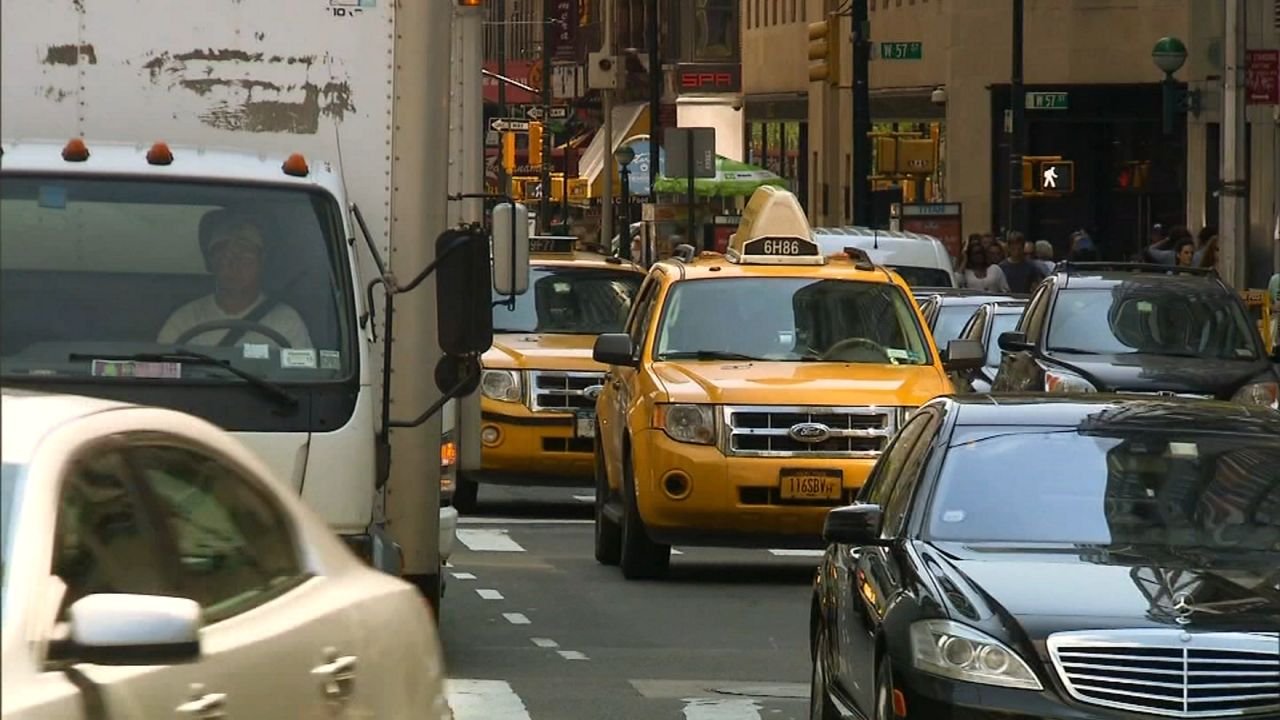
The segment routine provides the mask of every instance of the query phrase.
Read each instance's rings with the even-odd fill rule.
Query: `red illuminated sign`
[[[678,85],[681,92],[722,93],[735,93],[741,91],[741,71],[738,65],[683,65],[678,68]]]

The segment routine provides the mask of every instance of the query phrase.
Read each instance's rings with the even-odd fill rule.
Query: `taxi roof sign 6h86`
[[[762,186],[754,192],[744,211],[737,231],[730,237],[727,257],[729,261],[741,264],[824,265],[827,259],[822,256],[819,245],[812,239],[811,229],[804,211],[795,195],[788,191],[772,186]]]

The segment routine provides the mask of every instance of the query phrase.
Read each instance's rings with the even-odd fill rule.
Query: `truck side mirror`
[[[492,310],[492,296],[490,288],[491,269],[488,238],[482,230],[475,228],[447,230],[436,239],[437,271],[436,275],[438,340],[441,349],[445,355],[464,356],[483,353],[491,347],[493,339]]]
[[[492,248],[493,266],[493,287],[498,294],[510,296],[521,295],[528,291],[529,277],[529,217],[527,207],[522,204],[502,203],[495,207],[492,214],[493,222]]]

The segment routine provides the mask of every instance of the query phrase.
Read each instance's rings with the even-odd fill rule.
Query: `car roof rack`
[[[1122,262],[1094,261],[1060,261],[1054,268],[1054,272],[1095,271],[1109,271],[1126,272],[1139,271],[1160,274],[1182,274],[1206,276],[1217,276],[1216,268],[1200,268],[1152,263]]]
[[[688,263],[694,260],[697,256],[697,250],[693,245],[683,243],[676,246],[673,250],[673,258],[681,263]]]

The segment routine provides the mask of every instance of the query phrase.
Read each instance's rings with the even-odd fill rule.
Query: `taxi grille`
[[[793,407],[771,406],[729,406],[725,408],[726,454],[751,457],[793,457],[876,458],[895,430],[896,407]],[[804,425],[819,425],[826,429],[826,437],[816,442],[797,439],[792,434],[792,428]]]
[[[594,372],[531,371],[529,375],[530,379],[530,409],[535,412],[571,412],[579,410],[594,410],[598,393],[604,381],[604,373]]]
[[[1128,711],[1177,718],[1273,715],[1280,710],[1280,633],[1198,633],[1185,635],[1179,630],[1133,630],[1066,633],[1051,636],[1047,642],[1052,660],[1069,693],[1080,702]]]

